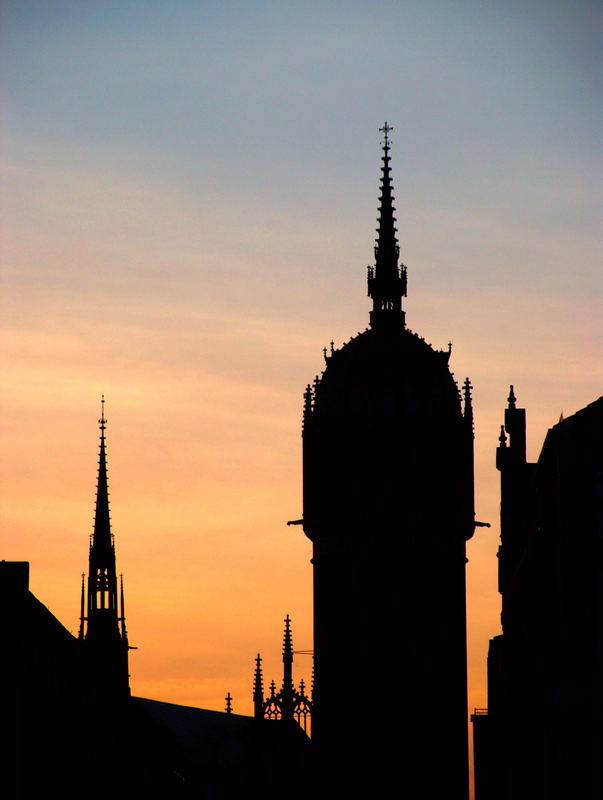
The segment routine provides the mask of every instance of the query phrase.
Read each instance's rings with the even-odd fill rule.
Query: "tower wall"
[[[412,333],[400,330],[390,333],[367,331],[332,355],[322,378],[317,384],[304,418],[304,531],[313,541],[315,656],[313,738],[337,788],[342,781],[353,797],[371,791],[402,773],[405,791],[452,798],[468,797],[465,581],[465,541],[473,532],[472,430],[470,421],[462,415],[458,392],[444,358]]]
[[[406,328],[402,300],[406,295],[407,269],[399,261],[390,170],[390,126],[385,122],[380,202],[374,266],[368,268],[368,292],[373,302],[369,329],[326,357],[327,368],[306,391],[303,430],[304,466],[304,531],[313,543],[315,622],[315,672],[313,736],[327,781],[324,796],[372,797],[399,796],[467,800],[468,791],[465,568],[465,542],[474,531],[473,472],[473,424],[469,381],[465,383],[465,408],[448,366],[450,351],[437,351]]]

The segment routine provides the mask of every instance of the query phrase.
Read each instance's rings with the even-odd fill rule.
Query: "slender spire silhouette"
[[[261,663],[262,659],[258,652],[255,662],[254,682],[253,689],[254,713],[254,717],[257,719],[262,719],[264,714],[263,677]]]
[[[123,581],[122,575],[120,589],[121,611],[119,615],[115,549],[110,520],[105,432],[107,421],[105,417],[105,401],[103,396],[101,402],[101,415],[99,423],[101,433],[94,527],[90,543],[87,601],[87,616],[83,615],[83,596],[80,635],[93,649],[99,670],[107,687],[115,687],[116,691],[129,690],[127,661],[128,645],[125,621]]]
[[[281,692],[281,711],[283,719],[293,719],[294,701],[294,690],[292,676],[293,654],[292,638],[289,614],[285,619],[285,628],[283,638],[283,682]]]
[[[473,387],[472,386],[469,378],[467,377],[463,385],[463,399],[464,397],[463,415],[473,433],[473,425],[474,419],[473,415],[472,398],[471,392]]]
[[[373,309],[370,315],[370,322],[373,327],[387,323],[404,327],[405,319],[401,300],[406,294],[406,267],[398,265],[399,247],[396,232],[393,199],[393,190],[390,171],[390,145],[389,132],[394,129],[386,122],[380,130],[384,135],[383,147],[381,189],[376,245],[374,249],[375,266],[368,269],[368,294],[373,300]]]
[[[99,560],[105,560],[110,557],[113,549],[110,524],[107,471],[105,433],[107,419],[104,415],[104,394],[101,400],[101,416],[99,424],[101,430],[99,463],[94,528],[92,543],[92,549]]]
[[[111,636],[119,637],[117,603],[117,583],[114,546],[111,532],[108,489],[105,431],[107,422],[104,411],[104,394],[101,401],[101,416],[99,423],[101,434],[94,527],[89,556],[88,597],[88,607],[86,639]]]

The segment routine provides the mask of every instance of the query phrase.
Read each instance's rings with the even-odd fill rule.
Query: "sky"
[[[4,0],[0,6],[2,220],[1,558],[31,561],[30,588],[72,632],[77,633],[81,573],[85,571],[94,509],[101,393],[105,396],[110,497],[119,571],[124,573],[133,695],[221,710],[229,690],[237,713],[251,713],[253,658],[261,651],[267,680],[280,680],[283,617],[291,614],[295,649],[312,648],[311,547],[299,528],[284,524],[301,516],[301,417],[303,389],[324,368],[322,350],[332,339],[337,347],[368,325],[366,266],[372,261],[381,161],[379,128],[386,119],[392,129],[392,172],[402,259],[408,268],[407,324],[439,349],[453,343],[451,367],[459,383],[468,375],[474,385],[477,517],[493,526],[479,529],[468,546],[469,707],[485,707],[487,639],[499,632],[499,597],[496,590],[499,486],[493,459],[510,383],[528,416],[528,458],[535,461],[547,429],[600,395],[600,88],[597,83],[601,12],[590,0],[290,2]],[[293,677],[310,680],[311,657],[298,655]],[[360,657],[352,645],[345,660]]]

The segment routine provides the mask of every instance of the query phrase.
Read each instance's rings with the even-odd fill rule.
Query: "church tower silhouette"
[[[324,796],[468,798],[468,781],[465,577],[465,543],[474,533],[473,458],[473,418],[470,381],[466,379],[462,397],[448,366],[451,348],[439,352],[406,327],[402,298],[406,296],[406,267],[400,263],[390,167],[390,128],[385,122],[378,224],[374,266],[368,267],[368,293],[373,302],[369,328],[338,349],[324,350],[326,369],[305,391],[303,419],[303,528],[313,545],[315,678],[312,732],[321,774],[329,776]]]
[[[79,639],[84,641],[94,666],[97,695],[111,700],[118,700],[129,695],[128,654],[129,647],[125,623],[123,577],[120,582],[120,603],[121,613],[118,612],[118,600],[115,547],[110,520],[105,436],[106,424],[103,395],[101,403],[101,417],[99,421],[101,434],[94,529],[90,542],[89,557],[89,569],[87,585],[87,605],[85,579],[82,575],[81,613]]]

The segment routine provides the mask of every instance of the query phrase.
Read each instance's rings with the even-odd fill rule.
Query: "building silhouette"
[[[269,694],[264,696],[263,676],[260,653],[256,656],[253,686],[254,719],[297,721],[304,731],[308,732],[313,709],[313,688],[308,695],[303,678],[300,682],[299,687],[295,689],[292,673],[294,652],[292,638],[291,621],[288,615],[285,619],[285,626],[283,638],[283,678],[281,688],[277,691],[275,681],[271,681]]]
[[[603,583],[602,556],[603,528],[603,397],[549,429],[537,463],[526,458],[526,412],[518,406],[512,385],[495,460],[501,475],[501,542],[499,550],[499,591],[502,597],[502,634],[491,639],[488,658],[488,709],[473,715],[476,800],[509,800],[519,798],[600,798],[603,792]]]
[[[118,597],[115,544],[110,525],[104,404],[103,397],[100,424],[101,433],[94,527],[90,541],[88,579],[82,581],[80,631],[75,638],[29,590],[29,562],[0,562],[0,613],[3,655],[0,664],[2,711],[0,718],[0,786],[3,796],[29,798],[55,793],[61,797],[96,797],[202,798],[229,800],[243,796],[277,798],[286,779],[309,769],[311,758],[304,723],[312,709],[302,683],[297,690],[293,684],[293,653],[290,620],[286,617],[283,654],[283,681],[279,692],[273,689],[261,712],[252,717],[234,714],[229,692],[226,713],[130,696],[123,580]],[[298,784],[288,793],[293,799],[306,793]]]
[[[109,519],[104,407],[103,403],[94,531],[90,540],[87,606],[82,585],[80,636],[74,637],[29,590],[29,563],[0,561],[0,618],[2,622],[3,656],[0,662],[0,683],[3,692],[1,726],[3,746],[0,752],[0,787],[6,797],[39,797],[57,791],[61,797],[76,797],[84,791],[91,798],[137,790],[150,796],[181,796],[176,770],[178,748],[169,731],[157,725],[143,707],[130,698],[127,661],[128,649],[124,615],[123,584],[121,594],[121,614],[118,614],[115,550]]]
[[[282,682],[265,688],[259,653],[253,669],[253,717],[235,714],[229,692],[224,713],[130,696],[123,579],[119,583],[109,509],[105,412],[103,398],[94,530],[90,539],[88,576],[82,580],[79,636],[73,636],[29,590],[29,563],[0,561],[0,613],[3,646],[0,787],[8,797],[36,797],[42,794],[187,798],[374,798],[391,797],[468,800],[465,548],[477,525],[474,511],[472,386],[467,378],[460,391],[448,366],[452,348],[437,350],[407,327],[402,302],[407,290],[407,269],[400,261],[390,164],[390,127],[385,123],[375,263],[368,268],[369,327],[338,349],[324,350],[325,370],[305,389],[303,411],[303,520],[296,520],[312,543],[314,587],[314,685],[294,684],[291,619],[284,619]],[[603,573],[601,569],[603,398],[551,428],[537,463],[527,462],[525,415],[511,389],[496,457],[501,476],[501,539],[499,569],[503,634],[492,639],[488,659],[489,708],[473,713],[476,800],[600,797],[603,754]]]
[[[399,262],[391,177],[389,127],[385,123],[379,213],[374,266],[368,267],[368,295],[373,300],[369,327],[340,348],[324,352],[326,369],[305,391],[303,419],[303,531],[313,544],[315,684],[314,689],[313,740],[328,796],[389,797],[395,784],[397,796],[467,799],[468,780],[465,576],[465,543],[474,533],[473,460],[473,419],[470,382],[466,379],[462,397],[449,368],[450,348],[439,352],[406,327],[402,298],[406,296],[407,268]]]

